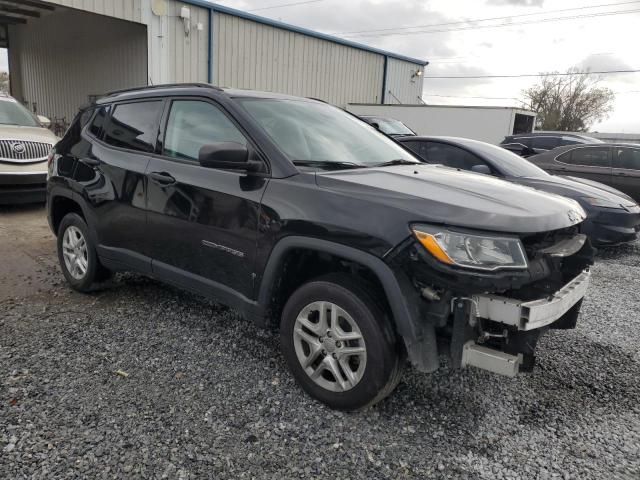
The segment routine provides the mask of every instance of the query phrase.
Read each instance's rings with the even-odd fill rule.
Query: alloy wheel
[[[62,244],[62,250],[65,266],[70,275],[77,280],[82,280],[87,273],[88,265],[88,250],[86,240],[80,229],[74,226],[69,226],[64,232]]]
[[[297,357],[304,371],[317,385],[334,392],[342,392],[350,390],[355,387],[362,378],[366,369],[367,352],[365,342],[357,323],[349,313],[334,303],[322,301],[316,301],[303,308],[297,316],[293,333],[294,346]]]

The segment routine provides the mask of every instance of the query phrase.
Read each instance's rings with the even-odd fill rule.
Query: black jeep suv
[[[307,392],[336,409],[358,409],[381,400],[396,387],[407,358],[419,371],[434,372],[439,366],[439,356],[448,356],[451,367],[473,366],[510,376],[533,367],[535,343],[548,328],[574,328],[588,281],[593,249],[579,227],[585,215],[578,203],[480,174],[420,163],[411,153],[354,116],[320,101],[259,92],[220,89],[207,85],[173,85],[117,92],[80,111],[64,138],[55,147],[49,160],[48,212],[51,228],[56,235],[61,269],[72,287],[83,292],[115,271],[135,271],[227,304],[262,326],[279,326],[283,353],[293,375]]]

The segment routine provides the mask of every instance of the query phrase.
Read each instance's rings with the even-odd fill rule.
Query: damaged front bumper
[[[519,332],[524,332],[541,329],[550,326],[557,322],[562,321],[585,296],[590,280],[590,270],[585,270],[555,293],[545,298],[525,302],[515,299],[491,295],[477,295],[470,299],[476,309],[471,309],[471,323],[478,323],[479,320],[488,321],[515,329]],[[482,345],[473,340],[469,340],[463,346],[461,362],[462,367],[472,366],[510,377],[516,376],[524,364],[525,359],[523,353],[512,354]],[[575,324],[575,319],[566,319],[571,323]],[[560,328],[566,328],[566,325],[559,325]]]
[[[553,323],[559,319],[572,307],[585,296],[590,280],[591,274],[589,270],[585,270],[555,293],[545,298],[525,302],[515,299],[492,295],[478,295],[471,297],[476,309],[476,316],[492,321],[515,327],[519,330],[526,331],[544,327]]]
[[[432,373],[440,367],[440,357],[447,356],[453,369],[472,366],[509,376],[534,369],[537,340],[549,329],[575,329],[583,298],[589,285],[594,251],[586,236],[570,230],[538,235],[523,240],[528,256],[528,268],[520,271],[476,272],[445,266],[435,261],[417,244],[403,245],[389,261],[398,279],[404,279],[401,285],[406,300],[413,308],[413,331],[409,335],[401,331],[410,361],[421,372]]]

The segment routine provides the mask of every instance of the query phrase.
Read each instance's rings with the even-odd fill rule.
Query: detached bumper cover
[[[611,245],[630,242],[636,240],[640,231],[640,208],[637,205],[624,207],[627,210],[617,209],[601,209],[596,213],[590,216],[583,224],[583,233],[589,235],[593,243],[598,246]]]
[[[590,272],[585,270],[554,294],[546,298],[525,302],[515,299],[491,295],[478,295],[473,297],[476,308],[476,315],[481,318],[515,327],[519,330],[526,331],[542,328],[559,320],[562,316],[585,296],[590,280]]]

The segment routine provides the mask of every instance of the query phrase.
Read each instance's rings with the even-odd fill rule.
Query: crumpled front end
[[[589,270],[595,252],[586,235],[580,233],[578,225],[559,230],[519,237],[526,259],[526,268],[479,270],[444,263],[424,248],[413,236],[387,255],[386,260],[400,278],[405,278],[404,287],[406,295],[416,303],[420,325],[416,326],[416,338],[404,338],[409,357],[414,366],[422,371],[431,372],[439,368],[439,356],[448,356],[454,368],[473,366],[508,376],[515,376],[518,372],[531,370],[535,362],[535,349],[540,336],[550,329],[566,329],[575,328],[582,301],[588,287],[590,276]]]

